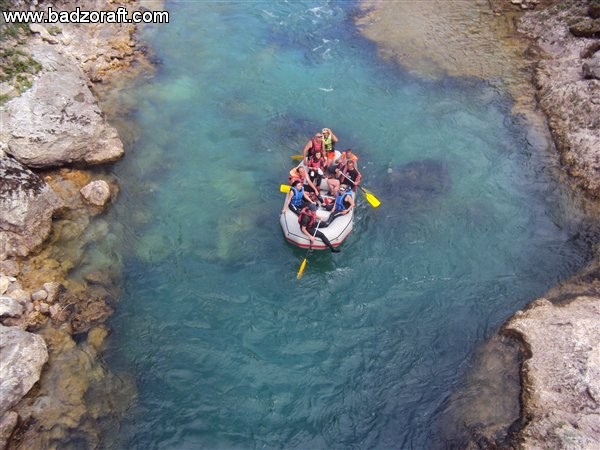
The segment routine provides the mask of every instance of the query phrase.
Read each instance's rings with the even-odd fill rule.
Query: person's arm
[[[306,166],[308,161],[307,158],[307,154],[310,149],[312,146],[312,139],[310,139],[305,146],[303,150],[303,157],[304,163]]]
[[[333,143],[337,143],[338,141],[338,139],[331,129],[330,128],[330,132],[332,140]]]
[[[342,214],[346,214],[350,212],[350,211],[354,206],[354,201],[352,196],[350,195],[348,196],[347,197],[348,203],[350,203],[350,206],[342,211]]]
[[[356,179],[354,183],[354,186],[357,187],[360,183],[362,176],[362,175],[358,169],[359,168],[356,168],[356,172],[357,174]]]
[[[311,196],[309,196],[307,191],[305,191],[303,195],[304,198],[308,201],[313,204],[317,204],[309,197]]]
[[[309,237],[311,243],[314,242],[314,236],[310,233],[308,231],[305,225],[301,225],[301,230],[305,235]],[[304,221],[304,216],[302,219],[303,223]]]
[[[310,178],[307,173],[305,177],[306,181],[307,179],[307,184],[312,188],[317,195],[319,195],[320,191],[316,187],[310,179]],[[306,192],[305,193],[306,195]]]

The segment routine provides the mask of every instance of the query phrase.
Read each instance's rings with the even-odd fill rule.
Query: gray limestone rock
[[[35,60],[41,63],[44,69],[35,79],[31,88],[18,97],[11,100],[0,110],[0,118],[2,122],[1,139],[8,144],[5,152],[11,154],[22,163],[32,168],[56,167],[74,163],[97,164],[116,160],[122,157],[124,152],[122,143],[115,128],[108,124],[87,84],[82,71],[64,56],[56,52],[53,46],[38,46],[32,50]]]
[[[523,382],[522,415],[528,419],[520,435],[524,448],[592,448],[600,442],[600,428],[598,424],[598,409],[600,402],[600,298],[581,295],[564,305],[555,305],[545,299],[536,300],[526,311],[517,313],[506,325],[505,329],[520,336],[531,356],[523,363],[522,372]]]
[[[588,61],[584,62],[582,65],[582,74],[585,79],[593,79],[600,80],[600,57],[596,57]]]
[[[37,175],[9,156],[0,157],[0,233],[2,237],[0,241],[0,255],[16,255],[25,256],[44,241],[49,233],[54,212],[63,206],[59,196]]]
[[[18,421],[18,415],[15,411],[10,411],[0,418],[0,449],[6,448],[9,440],[13,432],[17,425]]]
[[[600,146],[600,80],[596,79],[596,58],[589,59],[597,52],[598,45],[588,38],[576,37],[573,32],[579,36],[583,33],[584,25],[593,19],[582,17],[580,2],[560,2],[545,10],[526,14],[520,22],[519,29],[535,39],[540,50],[540,60],[536,65],[534,81],[540,106],[548,117],[548,122],[563,164],[575,183],[591,197],[600,198],[600,162],[597,157]]]
[[[33,292],[31,296],[32,301],[40,301],[44,300],[48,297],[48,293],[44,289],[40,289],[40,290]]]
[[[22,304],[16,300],[11,297],[7,296],[0,296],[0,317],[20,317],[23,313],[24,309]]]
[[[34,23],[30,23],[29,26],[31,32],[39,34],[42,39],[47,42],[51,44],[57,44],[58,40],[48,32],[46,28],[39,24]]]
[[[2,417],[25,396],[35,383],[39,380],[42,368],[48,359],[48,353],[46,345],[42,337],[22,330],[16,327],[6,327],[0,324],[0,417]]]

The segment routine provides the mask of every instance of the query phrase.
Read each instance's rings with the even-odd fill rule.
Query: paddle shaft
[[[297,274],[297,279],[301,278],[303,273],[309,256],[312,251],[312,241],[311,239],[309,246],[309,248]],[[312,236],[313,238],[314,239],[318,230],[321,221],[318,221],[318,223],[314,233]]]
[[[368,191],[360,185],[358,187],[365,193],[367,200],[372,207],[376,208],[380,205],[380,201],[370,192]],[[355,187],[355,183],[353,179],[346,174],[342,173],[342,176],[346,178],[347,180],[351,181]]]

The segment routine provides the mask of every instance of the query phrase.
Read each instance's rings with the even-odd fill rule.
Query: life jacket
[[[303,187],[299,190],[298,191],[295,187],[291,187],[291,191],[293,192],[293,195],[291,199],[291,204],[296,207],[302,206],[301,205],[304,192],[304,187]]]
[[[342,195],[338,195],[336,198],[335,203],[335,210],[337,211],[341,211],[345,209],[346,209],[344,202],[345,199],[348,195],[352,197],[352,193],[350,192],[346,192]]]
[[[324,158],[316,159],[313,157],[311,157],[308,161],[308,167],[313,168],[322,168],[324,165]]]
[[[313,137],[312,139],[311,137],[312,145],[310,152],[311,156],[314,154],[318,151],[324,152],[323,151],[323,141],[324,140]]]
[[[298,223],[301,224],[302,216],[305,215],[309,216],[310,220],[306,227],[307,228],[311,228],[316,220],[316,216],[312,215],[308,212],[308,207],[304,207],[306,208],[303,208],[298,216]]]
[[[322,137],[322,142],[325,149],[325,152],[333,152],[333,145],[332,136],[330,133],[328,138]]]

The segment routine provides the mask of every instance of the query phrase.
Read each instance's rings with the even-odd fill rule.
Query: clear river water
[[[581,267],[589,255],[561,205],[561,191],[546,168],[553,163],[522,122],[510,114],[511,99],[488,82],[469,79],[423,80],[377,57],[376,46],[360,36],[352,19],[358,12],[355,2],[184,2],[167,2],[171,23],[146,28],[142,36],[156,54],[157,75],[126,93],[123,101],[133,105],[137,139],[113,171],[121,187],[119,200],[110,213],[124,268],[121,300],[110,324],[112,331],[105,357],[110,369],[133,375],[139,393],[118,430],[108,430],[104,439],[107,447],[132,449],[259,448],[427,448],[434,442],[445,401],[462,380],[474,350],[514,312]],[[374,210],[359,193],[355,227],[339,254],[316,252],[310,256],[302,281],[295,278],[305,252],[285,242],[278,221],[284,196],[278,189],[309,136],[326,125],[341,139],[338,148],[351,148],[358,154],[365,185],[383,204]]]

